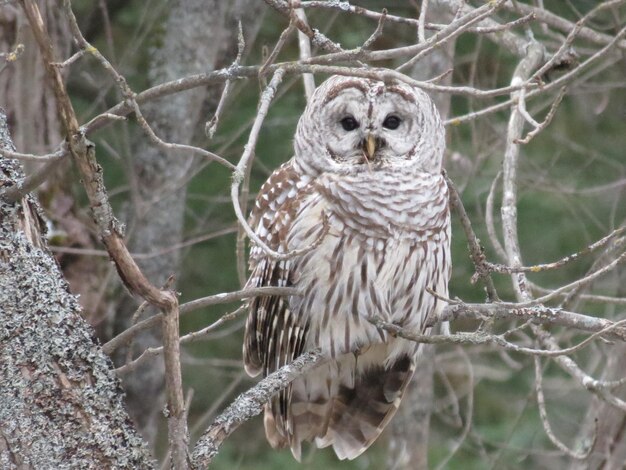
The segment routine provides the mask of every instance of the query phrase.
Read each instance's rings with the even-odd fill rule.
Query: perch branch
[[[199,439],[192,454],[192,462],[193,468],[206,468],[217,454],[222,443],[229,436],[244,422],[262,412],[264,406],[274,394],[285,388],[291,382],[309,371],[318,365],[324,360],[324,356],[318,351],[312,351],[302,355],[292,362],[269,375],[252,388],[238,397],[223,413],[219,415]]]

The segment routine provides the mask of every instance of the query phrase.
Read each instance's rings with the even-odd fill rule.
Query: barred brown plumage
[[[261,188],[249,222],[254,231],[270,248],[283,253],[313,247],[287,260],[272,260],[259,246],[251,246],[249,286],[297,286],[303,295],[286,298],[267,296],[251,300],[244,341],[244,364],[249,375],[269,374],[311,348],[320,348],[330,359],[296,381],[265,406],[266,436],[273,447],[290,446],[294,456],[299,460],[302,441],[313,441],[319,448],[332,445],[339,459],[353,459],[370,446],[393,416],[415,368],[416,344],[390,336],[367,321],[367,316],[376,316],[418,332],[425,332],[426,317],[440,313],[444,303],[426,291],[427,286],[447,298],[450,272],[450,224],[447,186],[440,172],[446,137],[438,113],[426,93],[402,83],[391,84],[351,77],[332,77],[317,89],[299,122],[295,140],[295,157],[276,170]]]

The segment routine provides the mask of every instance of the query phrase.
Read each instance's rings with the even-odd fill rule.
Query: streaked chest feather
[[[421,240],[430,238],[448,223],[448,199],[446,183],[441,176],[427,173],[412,174],[378,173],[362,173],[351,176],[324,175],[316,182],[325,200],[325,213],[339,230],[355,231],[358,235],[367,238],[405,238]]]
[[[436,177],[411,185],[409,178],[397,181],[394,188],[391,181],[380,181],[374,186],[373,181],[358,181],[347,185],[327,181],[324,191],[314,193],[300,208],[294,221],[287,245],[291,249],[307,247],[321,235],[323,218],[328,218],[330,229],[320,244],[293,261],[291,282],[302,289],[302,297],[291,300],[291,307],[306,318],[310,327],[309,346],[321,347],[333,356],[363,346],[387,341],[386,334],[376,329],[367,321],[367,317],[377,316],[418,331],[422,330],[426,317],[442,307],[442,303],[426,291],[426,286],[446,297],[450,265],[450,231],[446,185]]]

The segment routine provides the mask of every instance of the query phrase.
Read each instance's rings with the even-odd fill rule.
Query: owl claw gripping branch
[[[303,295],[290,297],[266,296],[251,300],[244,341],[244,364],[249,375],[270,374],[308,350],[319,348],[330,359],[296,380],[265,406],[265,435],[273,447],[289,446],[295,458],[300,459],[302,441],[312,442],[319,447],[332,446],[339,459],[355,459],[374,442],[395,413],[414,371],[418,345],[401,338],[395,338],[366,321],[368,317],[377,317],[416,332],[428,333],[425,322],[430,315],[438,315],[445,305],[440,298],[447,298],[450,272],[450,223],[447,186],[441,174],[445,138],[444,129],[432,101],[423,91],[400,82],[389,84],[361,78],[334,76],[318,87],[299,121],[294,142],[295,156],[275,171],[261,189],[249,223],[259,238],[274,250],[285,253],[314,246],[287,260],[271,259],[258,245],[251,248],[248,287],[269,286],[296,286]],[[427,287],[438,294],[439,298],[427,292]]]

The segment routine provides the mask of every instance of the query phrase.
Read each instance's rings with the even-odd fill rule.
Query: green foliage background
[[[625,178],[626,104],[623,86],[610,89],[598,85],[624,81],[624,62],[593,77],[594,86],[582,84],[571,88],[550,127],[522,149],[520,174],[519,233],[525,264],[548,262],[582,249],[624,222],[623,184],[611,190],[581,191]],[[481,378],[475,384],[472,432],[445,468],[536,468],[535,453],[554,450],[543,433],[534,399],[532,359],[513,355],[520,368],[514,371],[497,352],[467,348],[467,353]],[[447,170],[463,190],[462,198],[491,261],[498,261],[486,234],[484,221],[485,201],[492,181],[501,167],[508,112],[504,111],[448,130]],[[230,332],[185,347],[184,381],[195,392],[190,414],[191,425],[219,400],[218,412],[237,394],[251,386],[255,381],[242,376],[241,355],[242,317],[224,328]],[[136,92],[149,86],[146,74],[151,50],[159,45],[168,2],[109,2],[117,66]],[[216,293],[238,289],[234,233],[185,248],[179,279],[181,302]],[[300,78],[287,76],[262,130],[251,178],[251,189],[255,192],[272,170],[291,157],[294,128],[305,103]],[[235,219],[228,198],[230,175],[225,169],[213,163],[200,171],[189,183],[186,228],[188,238],[232,225]],[[483,88],[508,85],[517,59],[484,38],[464,33],[457,42],[453,82]],[[261,86],[257,80],[237,81],[215,138],[209,143],[199,127],[195,143],[236,162],[241,154],[256,107]],[[117,213],[123,213],[128,194],[128,171],[132,158],[134,141],[146,138],[132,122],[112,125],[93,136]],[[215,463],[215,469],[288,469],[297,467],[288,451],[272,451],[264,440],[261,417],[244,425],[227,441]],[[590,396],[578,388],[560,387],[565,378],[562,372],[547,362],[546,390],[551,422],[563,441],[572,443]],[[104,79],[94,60],[81,60],[70,75],[70,92],[84,122],[119,101],[119,95],[110,83],[104,92],[82,78],[81,73]],[[371,20],[323,11],[310,11],[309,22],[346,48],[359,46],[376,27]],[[456,221],[453,230],[453,272],[450,294],[468,301],[485,301],[482,288],[469,282],[473,272],[462,231]],[[385,443],[383,438],[355,462],[340,462],[327,450],[306,455],[302,468],[384,469]],[[449,424],[450,410],[443,407],[432,419],[430,459],[432,466],[443,460],[462,429]],[[264,47],[271,49],[287,22],[268,8],[258,35],[243,63],[260,64]],[[110,54],[95,2],[80,0],[73,3],[88,39],[105,54]],[[562,285],[585,273],[593,261],[589,256],[562,269],[530,276],[533,281],[548,288]],[[202,328],[238,306],[234,304],[204,309],[182,319],[182,334]],[[388,25],[376,49],[414,43],[415,31],[408,26]],[[365,1],[354,3],[376,10],[387,7],[391,13],[415,17],[417,13],[411,2]],[[474,100],[456,96],[451,99],[453,117],[504,99]],[[574,13],[564,2],[545,0],[545,7],[576,21]],[[528,110],[540,120],[551,103],[546,97],[531,101]],[[495,280],[501,297],[513,300],[509,279],[502,275]],[[585,312],[609,317],[615,312],[595,304],[581,304]],[[209,120],[222,88],[213,86],[204,119]],[[297,58],[296,41],[292,37],[279,60]],[[438,405],[447,394],[440,378],[435,386]],[[582,0],[570,2],[585,12],[596,2]],[[449,381],[461,390],[465,377],[450,375]],[[587,351],[575,355],[583,366],[598,367],[587,363]],[[233,379],[239,382],[226,397],[221,396]],[[441,357],[454,352],[455,348],[438,348]],[[456,323],[454,329],[472,328],[477,325]],[[562,345],[575,341],[578,335],[569,335]],[[464,417],[467,400],[461,399],[461,412]],[[601,16],[597,22],[611,24],[609,19]],[[536,35],[542,37],[539,27],[532,25]],[[164,438],[157,453],[163,454]]]

